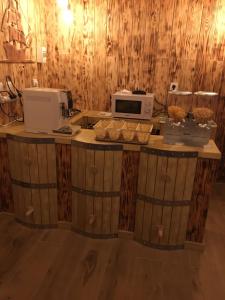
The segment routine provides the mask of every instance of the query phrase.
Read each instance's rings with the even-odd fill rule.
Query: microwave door
[[[132,115],[141,115],[142,107],[142,103],[141,101],[127,100],[116,99],[115,104],[115,112],[118,113]]]

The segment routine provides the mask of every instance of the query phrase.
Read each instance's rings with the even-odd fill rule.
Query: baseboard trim
[[[123,230],[119,231],[118,232],[118,238],[129,240],[134,240],[134,232],[126,231],[121,231]]]
[[[5,212],[1,211],[0,216],[7,216],[15,218],[16,221],[21,224],[28,227],[39,229],[46,229],[57,228],[67,230],[78,231],[73,229],[72,223],[63,221],[58,221],[56,225],[41,225],[29,224],[21,221],[16,218],[14,213]],[[135,240],[134,237],[134,232],[119,230],[117,235],[104,236],[98,235],[93,237],[95,238],[104,239],[112,238],[116,238],[116,237],[127,240]],[[184,249],[186,250],[190,250],[202,252],[205,250],[205,242],[201,243],[189,241],[185,241],[184,245]],[[82,234],[81,232],[78,233]],[[88,236],[88,234],[85,235]]]
[[[205,250],[205,246],[206,246],[204,242],[202,243],[195,242],[189,241],[185,241],[184,248],[186,250],[190,250],[202,252]]]
[[[14,213],[12,213],[1,211],[0,213],[0,217],[2,215],[14,217],[15,216]]]
[[[72,230],[72,223],[63,221],[59,221],[58,223],[58,227],[59,229]]]

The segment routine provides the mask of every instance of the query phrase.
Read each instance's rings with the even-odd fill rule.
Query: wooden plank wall
[[[202,243],[204,240],[205,226],[207,218],[208,213],[209,203],[210,197],[215,179],[216,172],[218,165],[218,161],[214,160],[198,159],[195,177],[190,210],[188,225],[188,229],[186,239],[190,241]]]
[[[2,211],[12,213],[14,210],[14,206],[12,192],[12,185],[10,173],[9,168],[9,158],[8,151],[7,140],[3,138],[0,138],[0,157],[1,159],[0,166],[0,211]]]
[[[20,0],[24,6],[26,1],[30,25],[33,30],[33,46],[48,46],[47,65],[27,64],[10,65],[0,63],[0,82],[6,74],[11,74],[19,88],[30,86],[32,78],[38,78],[41,86],[68,88],[72,90],[78,108],[105,110],[110,109],[110,94],[119,89],[124,88],[130,89],[139,88],[154,92],[158,101],[164,102],[167,98],[167,91],[171,81],[178,81],[180,89],[193,91],[202,90],[208,90],[218,92],[220,96],[215,105],[216,120],[219,125],[217,140],[218,145],[223,152],[223,161],[220,172],[221,178],[225,179],[225,147],[224,108],[225,90],[224,86],[225,24],[225,0],[138,0],[70,0],[71,8],[74,15],[74,24],[67,26],[64,22],[56,0]],[[3,11],[6,0],[0,0],[0,11]],[[0,44],[3,37],[0,31]],[[0,56],[2,56],[2,46]]]

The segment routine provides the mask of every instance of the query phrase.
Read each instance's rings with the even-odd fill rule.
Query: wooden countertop
[[[74,140],[86,143],[99,144],[108,144],[110,143],[100,142],[95,140],[95,134],[93,130],[87,129],[83,129],[73,137],[69,136],[65,136],[46,134],[37,134],[29,133],[24,131],[24,125],[20,123],[15,123],[7,127],[0,127],[0,137],[6,137],[7,134],[17,135],[21,137],[38,138],[54,138],[56,143],[69,144]],[[201,158],[217,159],[221,159],[221,153],[213,140],[210,140],[208,145],[201,147],[193,147],[181,145],[171,145],[163,143],[163,136],[156,136],[152,135],[149,142],[148,147],[162,150],[175,151],[194,152],[192,151],[198,152],[198,156]],[[100,112],[90,111],[85,111],[74,117],[68,123],[72,124],[78,120],[82,117],[91,117],[108,118],[104,114]],[[124,150],[140,151],[140,145],[127,144],[123,144]]]

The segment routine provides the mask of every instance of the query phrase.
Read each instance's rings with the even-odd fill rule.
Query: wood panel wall
[[[3,211],[11,213],[14,211],[14,207],[12,191],[12,184],[10,172],[9,167],[9,160],[8,151],[7,140],[3,138],[0,138],[0,160],[1,158],[0,167],[0,212]]]
[[[9,65],[0,63],[0,81],[7,74],[11,74],[19,88],[30,86],[32,78],[38,78],[41,86],[68,88],[72,90],[78,108],[87,109],[107,110],[110,106],[110,94],[119,89],[124,88],[132,89],[139,88],[154,92],[158,101],[164,102],[167,98],[167,91],[171,81],[178,81],[180,89],[189,91],[206,90],[218,92],[220,96],[215,105],[216,120],[219,125],[217,140],[218,145],[224,154],[220,172],[221,178],[225,178],[225,130],[224,126],[225,116],[224,112],[225,88],[224,76],[225,34],[225,0],[138,0],[70,0],[71,8],[74,15],[74,23],[70,26],[65,25],[56,0],[20,0],[21,2],[27,1],[27,10],[29,14],[29,21],[34,33],[33,38],[37,46],[48,46],[47,65],[27,64]],[[1,8],[6,0],[0,0]],[[0,32],[0,42],[2,36]]]

